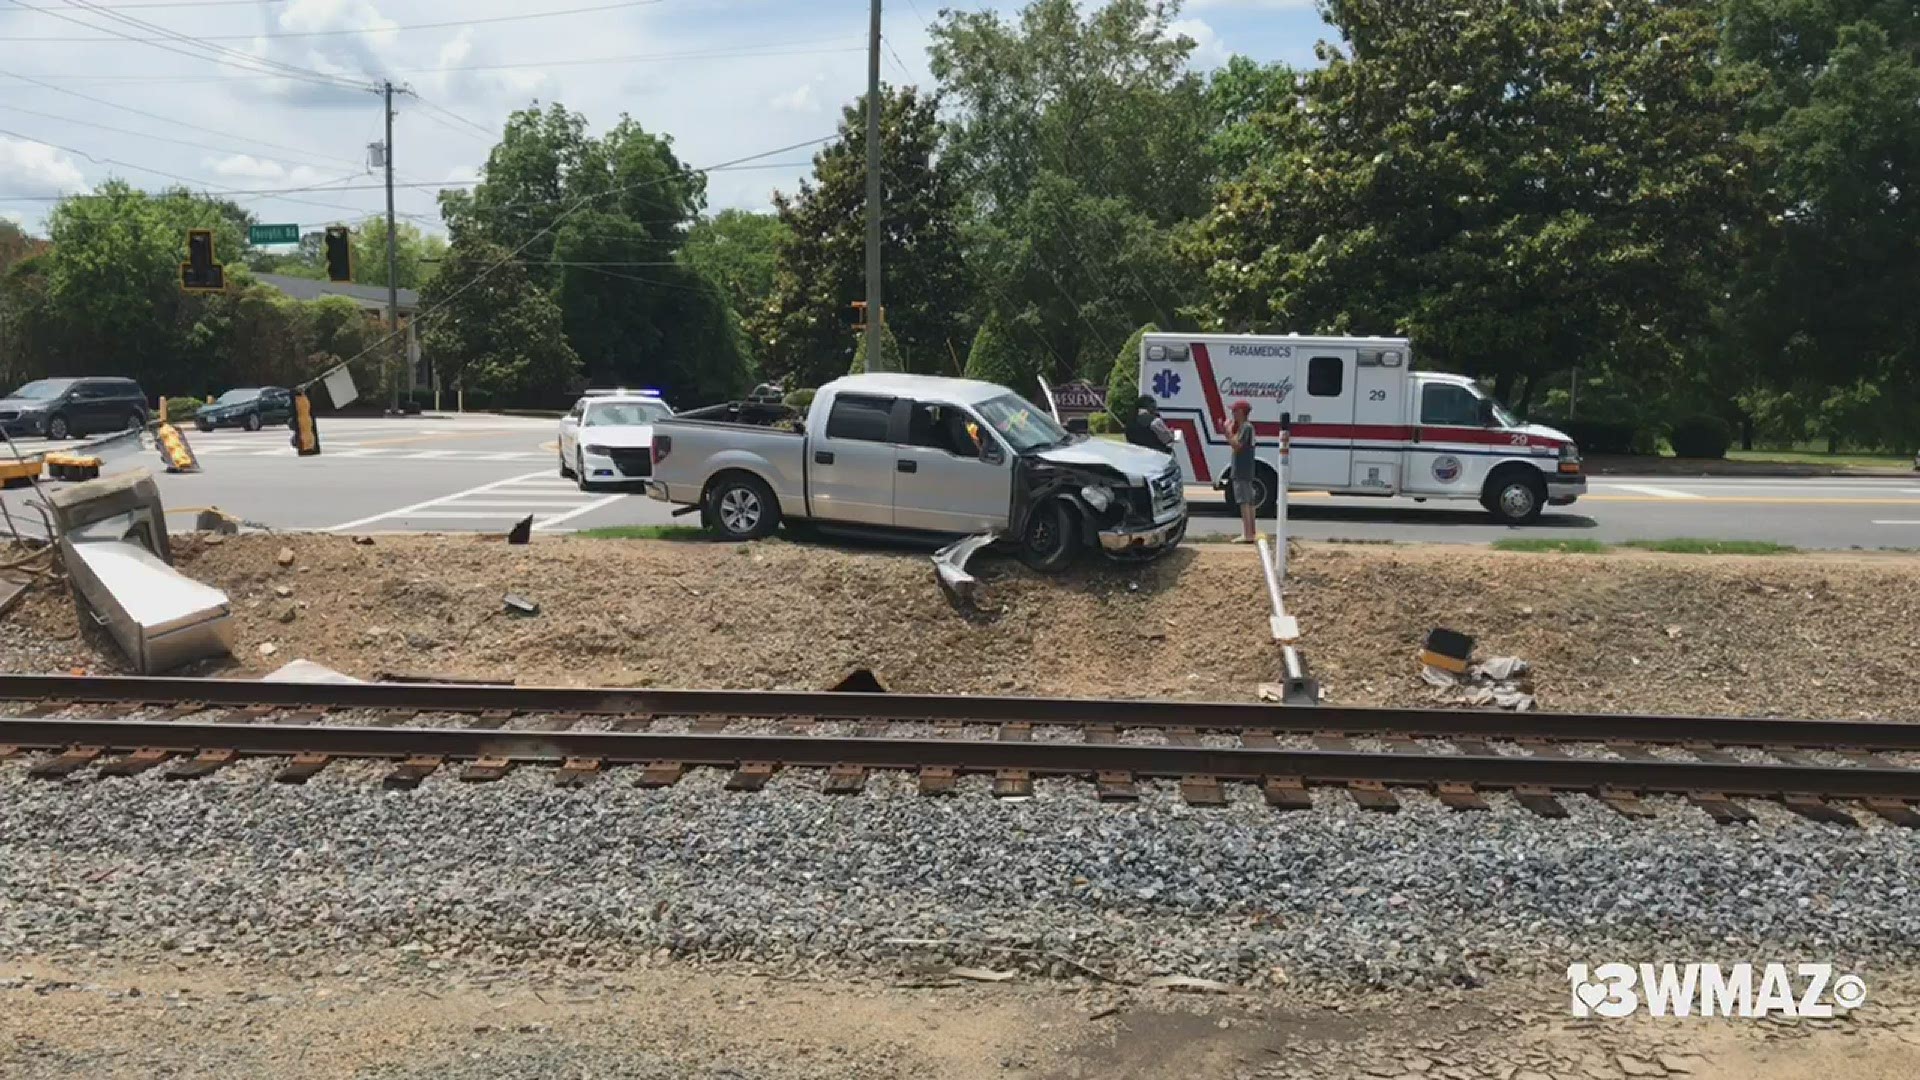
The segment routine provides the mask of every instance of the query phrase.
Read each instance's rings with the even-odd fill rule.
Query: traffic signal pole
[[[866,128],[866,194],[867,210],[866,233],[866,369],[870,372],[890,371],[889,362],[882,350],[883,321],[881,250],[883,231],[881,167],[881,99],[880,94],[881,0],[871,0]]]
[[[393,103],[394,85],[389,81],[384,81],[382,86],[385,116],[385,140],[383,156],[385,167],[388,299],[387,309],[389,330],[392,335],[391,346],[396,352],[396,362],[392,369],[392,410],[397,416],[400,412],[399,385],[405,362],[405,346],[399,339],[397,283],[396,228],[394,188]]]

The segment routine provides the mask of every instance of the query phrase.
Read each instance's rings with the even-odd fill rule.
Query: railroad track
[[[827,791],[857,792],[874,770],[912,770],[928,795],[952,791],[962,775],[988,774],[998,795],[1027,795],[1038,775],[1090,777],[1102,798],[1131,799],[1143,779],[1175,779],[1190,803],[1224,803],[1223,783],[1252,783],[1278,808],[1306,808],[1312,786],[1338,786],[1369,810],[1398,809],[1394,788],[1423,787],[1457,810],[1483,809],[1487,791],[1504,791],[1538,814],[1565,816],[1559,794],[1587,792],[1630,817],[1650,814],[1646,794],[1679,794],[1724,822],[1752,819],[1741,798],[1773,799],[1812,819],[1858,824],[1850,803],[1898,824],[1920,828],[1920,771],[1884,755],[1920,753],[1920,726],[1882,722],[1284,706],[1263,704],[805,692],[558,688],[422,684],[310,684],[228,680],[0,675],[0,699],[16,711],[0,717],[0,754],[41,754],[29,771],[38,776],[130,775],[164,767],[162,775],[184,779],[210,774],[245,756],[287,757],[275,778],[302,783],[339,758],[393,761],[386,786],[406,788],[445,768],[470,781],[496,780],[518,766],[554,766],[559,783],[580,785],[610,769],[637,766],[641,785],[669,785],[694,766],[730,768],[729,788],[755,791],[782,768],[825,768]]]

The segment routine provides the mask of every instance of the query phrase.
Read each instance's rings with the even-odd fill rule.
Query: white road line
[[[533,512],[527,508],[522,507],[515,510],[473,511],[420,510],[394,514],[387,517],[392,520],[457,519],[462,520],[490,520],[508,523],[527,516]]]
[[[480,507],[518,509],[539,513],[566,510],[583,505],[577,500],[570,500],[563,502],[530,502],[525,499],[507,500],[472,499],[465,498],[445,503],[448,507],[463,509]]]
[[[1610,488],[1663,498],[1681,500],[1702,498],[1702,496],[1669,488],[1632,484],[1608,484]]]
[[[1891,526],[1920,526],[1920,520],[1874,520],[1872,523],[1876,525]]]
[[[563,514],[543,520],[534,526],[535,530],[544,531],[558,524],[586,514],[619,501],[627,496],[623,494],[615,494]]]
[[[341,531],[362,526],[370,523],[424,510],[464,496],[488,492],[512,483],[543,477],[545,473],[531,473],[503,479],[427,500],[395,510],[373,515],[332,526],[323,531]]]

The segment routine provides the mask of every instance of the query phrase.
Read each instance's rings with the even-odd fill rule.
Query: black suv
[[[144,393],[136,382],[126,378],[85,377],[41,379],[28,383],[0,401],[0,425],[10,435],[39,435],[54,439],[65,439],[91,433],[118,431],[144,426],[150,417]]]

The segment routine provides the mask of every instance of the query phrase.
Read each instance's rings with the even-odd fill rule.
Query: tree
[[[1750,401],[1773,418],[1796,412],[1801,419],[1773,432],[1785,438],[1815,430],[1836,444],[1843,436],[1860,444],[1908,447],[1920,441],[1920,331],[1910,309],[1920,291],[1920,107],[1920,18],[1911,4],[1871,0],[1727,0],[1725,24],[1726,82],[1746,94],[1742,123],[1762,159],[1756,188],[1765,200],[1765,214],[1750,220],[1742,234],[1742,271],[1727,321]],[[1780,409],[1781,400],[1798,402],[1798,409]]]
[[[775,194],[776,213],[789,232],[778,242],[771,298],[748,322],[759,343],[764,375],[787,377],[797,385],[813,385],[844,369],[857,337],[843,324],[853,302],[865,297],[864,256],[866,208],[864,100],[845,108],[836,140],[813,157],[814,173],[795,195]],[[961,256],[957,217],[958,191],[947,163],[936,154],[939,134],[936,103],[911,87],[885,91],[881,113],[885,231],[882,248],[887,323],[912,371],[950,370],[948,348],[965,339],[968,292]]]
[[[418,324],[422,350],[445,380],[461,388],[503,400],[552,403],[562,400],[575,384],[581,365],[566,339],[559,308],[503,247],[478,239],[464,239],[451,247],[443,271],[427,286],[421,303],[433,312]]]
[[[881,347],[883,355],[887,357],[893,370],[904,372],[907,368],[901,355],[899,343],[890,328],[883,328],[881,334]],[[867,372],[867,337],[864,333],[859,336],[847,374],[861,374]]]
[[[1055,379],[1102,376],[1116,344],[1144,320],[1173,324],[1197,291],[1196,274],[1176,258],[1175,229],[1206,212],[1213,165],[1205,150],[1216,112],[1203,79],[1188,68],[1195,42],[1173,30],[1178,4],[1125,0],[1083,9],[1072,0],[1034,0],[1011,24],[992,12],[948,11],[933,29],[932,66],[951,114],[949,152],[967,188],[965,237],[968,265],[989,306],[1003,313],[1017,336],[1045,355],[1047,373]]]
[[[1709,325],[1706,316],[1723,287],[1728,235],[1747,204],[1748,156],[1734,136],[1734,95],[1715,75],[1716,28],[1711,7],[1649,0],[1570,0],[1545,6],[1490,0],[1330,0],[1325,9],[1344,45],[1321,44],[1325,66],[1302,75],[1296,96],[1277,95],[1231,143],[1247,153],[1247,167],[1221,185],[1188,253],[1207,275],[1206,320],[1229,330],[1407,333],[1434,363],[1494,379],[1497,394],[1524,401],[1545,378],[1573,364],[1603,366],[1657,386],[1672,378]]]
[[[786,224],[776,215],[728,209],[693,225],[680,252],[680,261],[723,288],[734,311],[744,320],[763,309],[772,295],[779,243],[789,233]]]
[[[969,352],[964,372],[966,377],[1002,385],[1023,394],[1030,393],[1035,382],[1033,365],[1015,343],[1004,319],[996,313],[988,316],[976,334]]]
[[[1138,383],[1142,343],[1146,334],[1160,332],[1154,323],[1146,323],[1130,336],[1114,359],[1106,378],[1107,410],[1122,421],[1130,418],[1136,409],[1141,392]]]
[[[433,277],[449,245],[445,236],[425,232],[409,222],[400,222],[395,232],[395,261],[399,288],[420,289]],[[298,251],[287,253],[250,250],[246,261],[251,270],[321,280],[328,278],[324,250],[324,229],[304,234]],[[351,227],[350,246],[354,284],[383,287],[387,285],[386,227],[384,215]]]

